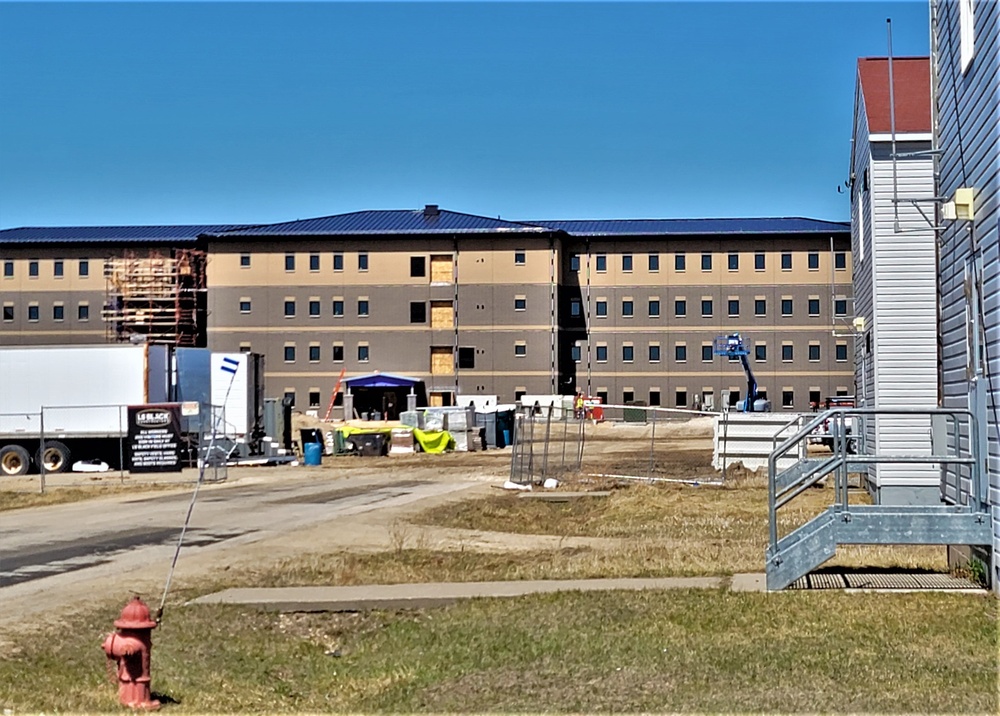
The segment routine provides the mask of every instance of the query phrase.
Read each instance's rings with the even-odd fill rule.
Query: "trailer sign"
[[[175,404],[128,406],[128,438],[129,470],[135,473],[180,471],[182,467],[180,449],[180,421],[181,405]]]

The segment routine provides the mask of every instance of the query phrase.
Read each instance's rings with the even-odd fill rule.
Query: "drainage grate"
[[[813,590],[836,589],[843,589],[848,586],[841,574],[825,572],[819,572],[817,573],[809,574],[802,577],[792,584],[788,589],[809,589]]]

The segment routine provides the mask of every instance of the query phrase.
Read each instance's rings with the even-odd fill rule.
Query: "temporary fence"
[[[40,492],[45,493],[46,487],[64,481],[57,476],[70,473],[110,475],[116,473],[123,483],[129,470],[131,450],[129,431],[128,405],[116,404],[74,406],[42,406],[38,412],[0,413],[0,445],[6,445],[0,452],[0,479],[24,476],[37,479]],[[226,480],[227,476],[227,462],[237,446],[237,441],[224,433],[225,411],[224,406],[212,406],[209,415],[182,417],[182,429],[179,433],[181,466],[192,467],[204,462],[207,468],[204,480],[210,482]]]
[[[587,411],[582,414],[551,407],[523,409],[516,414],[510,478],[513,483],[538,484],[548,478],[581,477],[656,481],[660,480],[707,483],[720,480],[721,476],[705,458],[705,450],[711,450],[714,413],[640,405],[602,405],[599,420],[594,420],[595,412]]]

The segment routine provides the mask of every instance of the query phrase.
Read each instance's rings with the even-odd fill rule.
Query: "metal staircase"
[[[799,430],[775,446],[769,458],[769,545],[766,555],[766,577],[768,590],[781,590],[833,557],[839,544],[987,545],[992,541],[978,423],[968,410],[870,409],[836,408],[794,425]],[[956,505],[910,506],[851,504],[847,477],[878,463],[913,464],[936,464],[953,468],[941,474],[954,474],[954,494],[968,494],[967,504]],[[867,446],[865,427],[879,416],[905,416],[909,421],[925,422],[928,431],[937,436],[948,434],[941,428],[951,422],[955,438],[952,445],[934,445],[933,450],[942,454],[877,454]],[[834,484],[834,504],[809,521],[779,537],[780,511],[809,489],[832,477]],[[809,454],[808,439],[822,425],[830,426],[827,434],[833,436],[832,450]]]

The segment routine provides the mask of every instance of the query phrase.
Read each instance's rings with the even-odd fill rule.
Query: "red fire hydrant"
[[[117,677],[120,703],[134,709],[154,710],[160,708],[160,701],[152,699],[150,686],[151,676],[150,662],[151,648],[151,630],[158,625],[152,618],[148,606],[136,595],[123,609],[119,619],[113,622],[118,631],[107,636],[102,645],[109,661],[113,660],[117,661]]]

